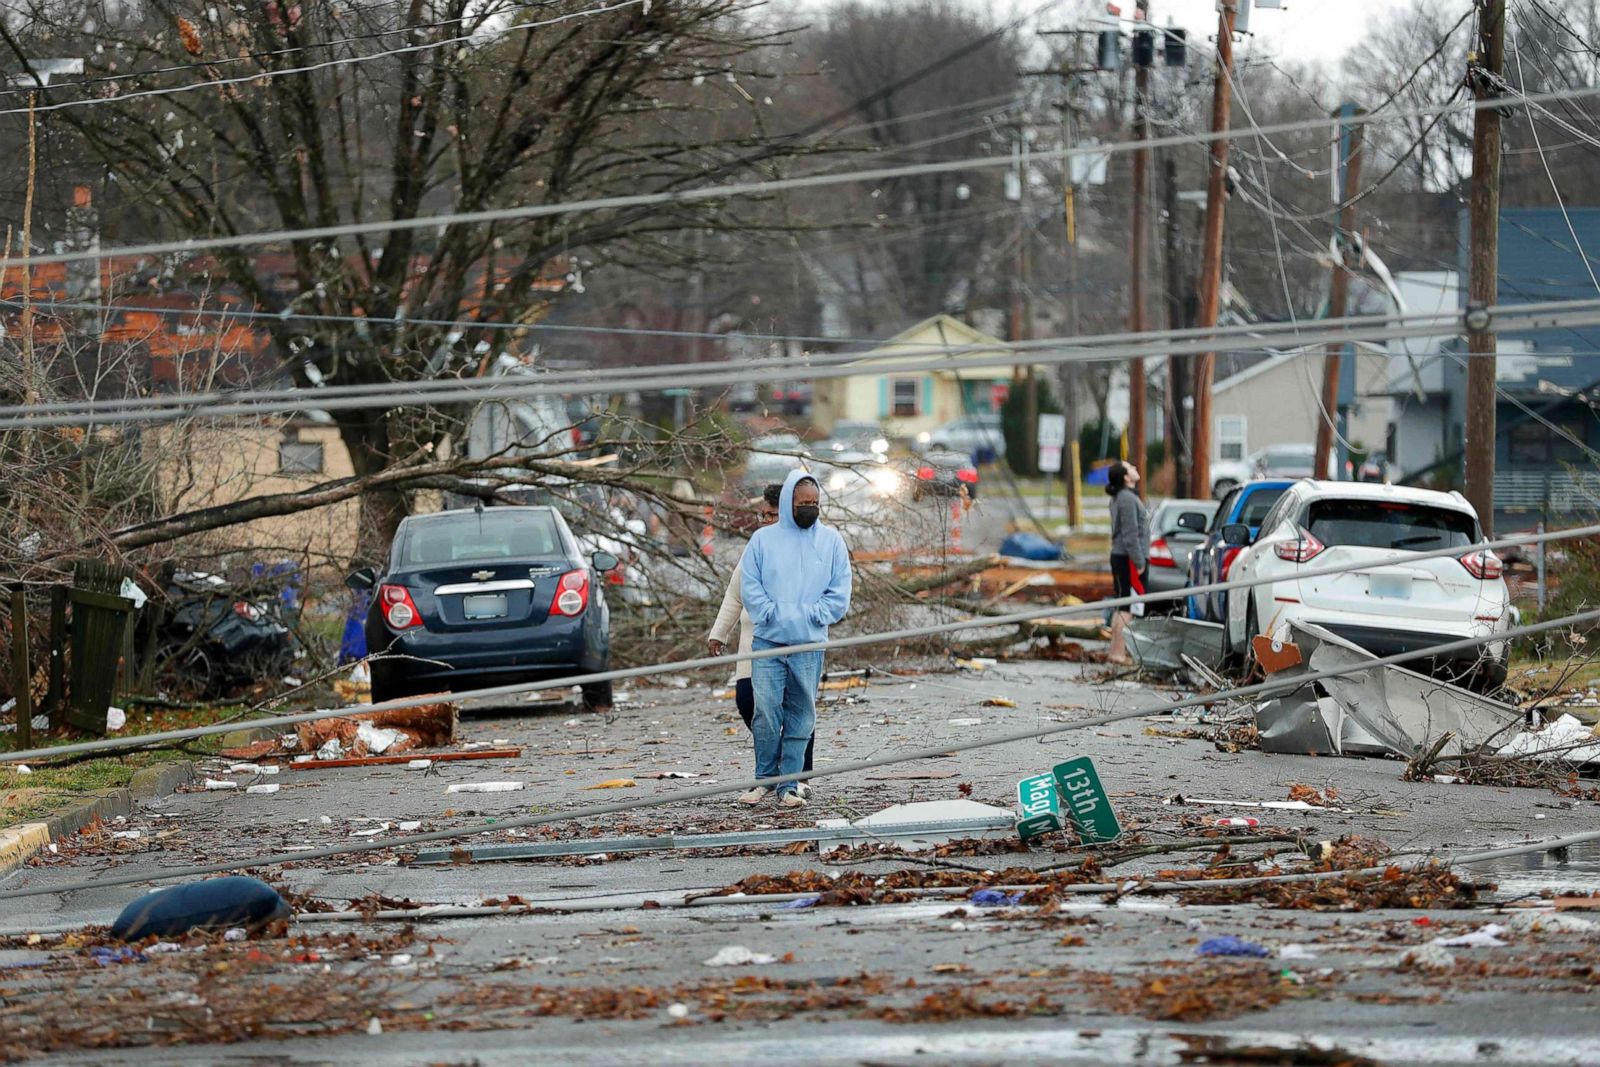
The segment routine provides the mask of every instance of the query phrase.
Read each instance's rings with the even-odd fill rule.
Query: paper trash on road
[[[236,790],[238,787],[237,782],[216,780],[208,778],[204,780],[204,789],[213,791],[230,790]]]
[[[487,793],[517,791],[524,789],[524,783],[520,781],[498,781],[494,782],[452,784],[447,787],[447,794],[466,793]]]
[[[723,948],[712,957],[704,961],[705,966],[716,967],[754,965],[765,965],[775,963],[777,958],[771,955],[754,953],[745,946],[736,945]]]
[[[248,794],[256,794],[260,795],[277,793],[281,788],[279,784],[275,783],[251,785],[244,790]]]
[[[1540,760],[1563,760],[1579,766],[1600,760],[1600,743],[1591,727],[1585,725],[1572,715],[1563,714],[1539,731],[1525,731],[1512,736],[1509,742],[1498,751],[1500,756]]]
[[[1497,936],[1506,932],[1505,927],[1491,923],[1469,933],[1454,937],[1436,939],[1431,943],[1445,948],[1456,947],[1473,948],[1502,947],[1509,943]]]

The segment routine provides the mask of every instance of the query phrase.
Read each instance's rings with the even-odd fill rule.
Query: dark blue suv
[[[1192,550],[1189,559],[1188,586],[1192,588],[1225,580],[1230,565],[1243,548],[1223,544],[1220,531],[1229,524],[1244,524],[1250,527],[1252,540],[1258,534],[1261,522],[1281,496],[1295,482],[1281,479],[1252,481],[1233,487],[1223,498],[1211,521],[1205,541]],[[1194,619],[1225,623],[1227,618],[1227,592],[1187,596],[1187,617]]]
[[[475,508],[408,517],[400,524],[382,575],[367,568],[350,575],[350,586],[374,591],[366,626],[373,701],[536,681],[609,670],[609,613],[600,576],[619,564],[613,555],[599,551],[586,560],[561,514],[551,506]],[[613,701],[610,681],[583,687],[584,702],[592,708],[609,708]]]

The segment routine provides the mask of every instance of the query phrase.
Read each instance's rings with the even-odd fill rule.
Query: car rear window
[[[1244,502],[1237,522],[1253,527],[1259,527],[1268,513],[1285,491],[1282,487],[1256,490],[1248,495]]]
[[[1352,546],[1419,551],[1468,546],[1476,539],[1476,522],[1470,515],[1453,510],[1403,502],[1355,500],[1322,500],[1310,505],[1307,527],[1310,533],[1327,546]]]
[[[422,523],[409,534],[405,551],[405,563],[414,566],[445,565],[457,562],[499,560],[515,561],[562,554],[561,541],[554,519],[548,512],[513,512],[491,509],[479,514],[466,514]]]

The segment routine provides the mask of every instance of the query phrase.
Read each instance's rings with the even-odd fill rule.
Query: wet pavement
[[[826,860],[797,848],[411,867],[398,850],[255,871],[294,891],[303,906],[469,904],[514,898],[549,911],[402,925],[301,922],[284,938],[232,944],[190,939],[172,953],[108,967],[85,960],[83,941],[7,942],[5,949],[48,953],[39,969],[0,970],[11,1040],[37,1049],[47,1023],[65,1045],[96,1049],[61,1062],[105,1062],[107,1043],[119,1062],[171,1062],[167,1041],[208,1042],[207,1062],[526,1062],[529,1036],[554,1063],[744,1063],[781,1058],[809,1063],[1189,1062],[1214,1039],[1290,1050],[1304,1042],[1385,1063],[1583,1063],[1600,1059],[1592,1028],[1597,913],[1531,911],[1528,893],[1592,890],[1600,875],[1595,852],[1501,861],[1473,877],[1501,883],[1486,909],[1423,900],[1421,909],[1313,910],[1186,904],[1172,896],[1072,897],[989,910],[959,898],[797,909],[756,902],[674,907],[685,894],[798,870],[871,880],[905,870],[940,873],[937,863],[869,849]],[[363,840],[373,829],[491,827],[474,845],[646,832],[704,832],[808,825],[818,819],[867,815],[895,802],[965,798],[1011,808],[1016,780],[1076,755],[1091,755],[1127,829],[1149,844],[1206,834],[1219,818],[1257,818],[1242,834],[1379,840],[1399,854],[1487,848],[1592,829],[1596,805],[1540,790],[1400,782],[1400,762],[1226,752],[1167,718],[1147,718],[822,780],[804,813],[741,809],[727,796],[525,830],[492,830],[498,820],[741,780],[753,774],[749,739],[721,685],[690,677],[625,688],[616,714],[603,720],[562,704],[465,718],[463,740],[521,745],[520,759],[436,764],[436,774],[400,766],[279,772],[277,794],[187,792],[153,803],[121,825],[73,842],[1,883],[6,890]],[[1097,716],[1187,693],[1136,679],[1099,680],[1106,667],[1035,661],[925,674],[886,652],[869,686],[829,691],[819,719],[818,767]],[[106,887],[4,902],[0,928],[12,934],[108,922],[141,888]],[[1075,864],[1083,854],[1047,837],[1033,852],[947,856],[942,862],[979,871]],[[1130,883],[1209,862],[1208,852],[1131,858],[1105,877]],[[1233,806],[1283,801],[1296,784],[1338,793],[1328,807],[1288,810]],[[1225,933],[1262,947],[1264,958],[1203,959],[1198,946]],[[1443,949],[1430,941],[1502,925],[1501,946]],[[703,962],[736,944],[775,961],[722,969]],[[1289,870],[1300,862],[1293,844],[1237,846],[1233,860],[1257,859],[1271,846]],[[449,784],[519,780],[520,793],[448,794]],[[102,1019],[66,1020],[61,988],[74,1004],[106,1004]],[[131,1006],[114,993],[132,984],[144,999]],[[629,788],[591,788],[621,778]]]

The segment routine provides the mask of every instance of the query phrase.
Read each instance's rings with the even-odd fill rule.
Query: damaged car
[[[1263,582],[1228,599],[1223,656],[1255,667],[1253,637],[1287,640],[1289,622],[1318,626],[1380,657],[1503,632],[1515,623],[1501,560],[1488,550],[1466,551],[1483,539],[1477,514],[1461,494],[1377,484],[1307,481],[1288,489],[1261,522],[1258,537],[1244,523],[1230,523],[1221,529],[1223,543],[1244,548],[1228,577],[1234,580]],[[1510,645],[1502,641],[1418,661],[1410,666],[1484,690],[1500,687],[1505,681]],[[1462,555],[1407,559],[1403,555],[1443,549],[1463,549]],[[1305,574],[1338,566],[1350,568],[1333,574]]]

